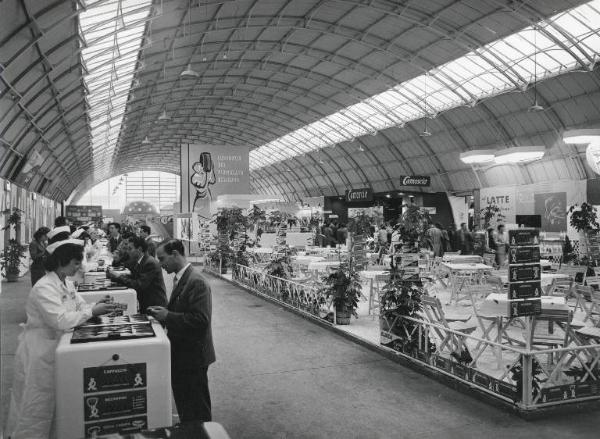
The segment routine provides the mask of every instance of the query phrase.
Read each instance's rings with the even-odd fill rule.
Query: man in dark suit
[[[173,239],[160,244],[157,249],[157,258],[167,273],[176,273],[173,290],[167,307],[151,307],[148,313],[166,325],[168,335],[171,345],[171,381],[175,402],[181,423],[197,421],[211,422],[211,405],[207,374],[208,366],[216,361],[211,328],[212,300],[210,287],[207,280],[186,261],[183,242]]]
[[[127,240],[129,243],[128,253],[131,275],[120,275],[109,270],[106,276],[116,281],[116,282],[136,290],[140,313],[145,313],[147,308],[151,306],[167,306],[167,300],[165,286],[160,265],[156,259],[146,253],[147,248],[146,241],[142,238],[134,235],[130,235]]]
[[[108,244],[108,248],[111,253],[115,252],[119,244],[121,243],[122,239],[120,232],[121,227],[120,223],[112,222],[108,224],[109,239]]]

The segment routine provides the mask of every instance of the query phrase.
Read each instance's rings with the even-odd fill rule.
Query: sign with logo
[[[526,299],[522,300],[508,300],[508,309],[507,314],[509,318],[524,316],[529,316],[536,315],[541,313],[541,299]]]
[[[373,194],[372,189],[368,188],[361,188],[357,189],[353,189],[346,191],[346,201],[350,203],[367,202],[373,201]]]
[[[532,281],[539,281],[541,278],[541,269],[540,264],[534,264],[530,265],[525,265],[513,266],[509,267],[509,282]]]
[[[541,298],[541,285],[540,281],[529,281],[531,282],[509,283],[509,299]]]
[[[77,226],[90,222],[98,223],[103,220],[102,206],[90,206],[70,205],[65,206],[65,215],[68,220],[73,224]]]
[[[137,363],[133,364],[113,365],[84,368],[84,393],[90,393],[138,388],[142,388],[146,387],[146,363]]]
[[[183,144],[181,148],[181,213],[196,212],[202,221],[210,221],[212,217],[210,211],[210,202],[216,200],[219,195],[232,194],[247,194],[250,186],[249,179],[249,151],[248,147],[201,144]]]
[[[91,396],[87,394],[84,398],[84,410],[86,422],[111,418],[129,416],[138,416],[145,415],[147,410],[147,399],[146,390],[140,390],[138,391],[131,391],[107,393]]]
[[[511,246],[509,253],[509,264],[534,263],[540,262],[540,251],[539,246],[519,247]]]
[[[539,245],[539,229],[516,229],[508,231],[509,241],[509,246],[530,246]]]
[[[430,186],[431,180],[431,176],[400,176],[400,184],[403,186],[419,186],[426,187]]]

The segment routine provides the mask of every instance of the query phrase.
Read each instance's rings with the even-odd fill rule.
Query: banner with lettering
[[[502,187],[480,188],[480,208],[483,209],[489,205],[495,205],[500,208],[500,212],[504,217],[503,223],[516,223],[516,194],[517,188],[514,186],[510,187]],[[491,225],[496,226],[493,222]]]
[[[183,144],[181,148],[181,213],[195,212],[201,222],[208,221],[212,218],[210,206],[212,201],[216,201],[219,195],[230,194],[246,194],[250,192],[249,173],[249,151],[248,147],[224,145],[194,144]]]

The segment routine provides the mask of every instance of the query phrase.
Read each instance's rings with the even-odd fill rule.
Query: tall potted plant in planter
[[[18,239],[19,229],[21,225],[23,211],[17,208],[13,208],[12,211],[7,209],[2,214],[9,214],[6,223],[2,230],[13,229],[15,233],[15,238],[10,238],[4,249],[1,259],[2,275],[10,282],[14,282],[18,280],[20,263],[23,257],[25,257],[27,247],[21,244]]]
[[[417,251],[420,244],[423,239],[427,226],[428,221],[430,217],[428,212],[423,210],[418,206],[414,205],[409,205],[400,218],[397,225],[401,231],[401,236],[404,243],[407,246],[412,250]]]
[[[408,317],[415,319],[420,319],[419,313],[422,309],[422,303],[421,298],[424,293],[422,287],[419,282],[415,282],[403,280],[402,272],[393,271],[389,280],[383,287],[380,298],[380,316],[381,344],[403,353],[414,353],[419,345],[419,338],[418,323],[412,320],[403,318]],[[434,343],[428,340],[428,353],[435,352],[436,348]]]
[[[594,206],[585,202],[580,206],[576,205],[570,206],[568,213],[570,213],[570,225],[578,232],[580,237],[579,242],[579,254],[582,256],[588,257],[588,247],[587,243],[588,235],[592,230],[596,230],[600,228],[597,218],[597,212]]]
[[[321,294],[332,302],[336,312],[336,324],[342,325],[346,325],[350,324],[351,315],[358,318],[357,310],[360,297],[362,297],[362,286],[360,281],[360,277],[352,263],[343,260],[337,270],[333,271],[322,280],[326,284],[321,291]]]

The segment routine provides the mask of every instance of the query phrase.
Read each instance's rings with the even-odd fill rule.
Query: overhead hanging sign
[[[248,147],[225,145],[191,144],[183,144],[181,148],[181,213],[196,212],[200,219],[205,221],[211,219],[210,208],[211,201],[216,201],[219,195],[230,194],[244,194],[249,192],[249,151]]]
[[[431,176],[400,176],[400,184],[403,186],[419,186],[426,187],[430,186],[431,180]]]
[[[346,201],[350,203],[367,202],[373,201],[373,193],[372,189],[368,188],[361,188],[357,189],[346,190]]]

